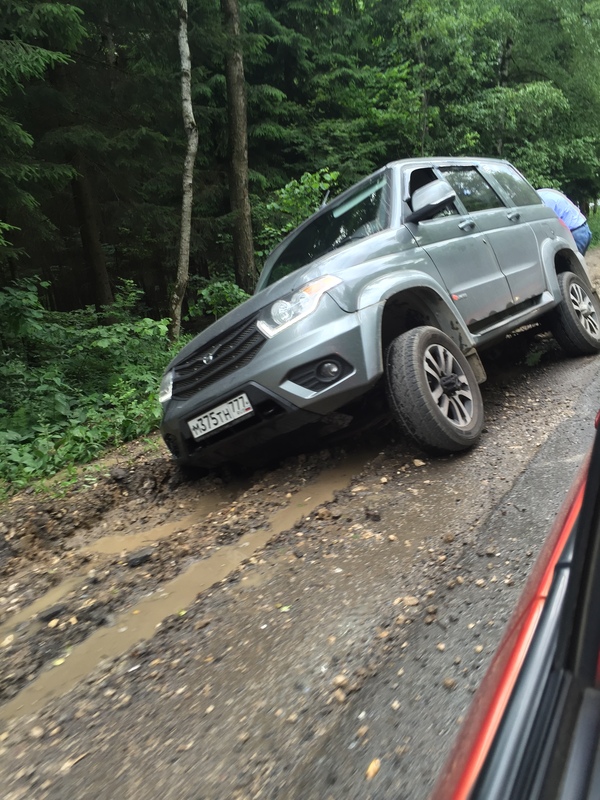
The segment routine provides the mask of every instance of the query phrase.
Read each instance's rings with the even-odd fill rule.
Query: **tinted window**
[[[261,288],[269,285],[327,253],[347,243],[373,234],[388,226],[389,209],[387,177],[380,174],[373,180],[356,188],[356,191],[344,200],[323,213],[293,238],[271,266],[266,280],[261,280]]]
[[[448,183],[452,186],[468,212],[473,212],[505,206],[503,202],[493,189],[474,167],[448,167],[440,169]]]
[[[482,167],[483,171],[493,176],[516,206],[525,205],[540,204],[541,200],[532,186],[526,182],[511,166],[502,164],[487,164]]]

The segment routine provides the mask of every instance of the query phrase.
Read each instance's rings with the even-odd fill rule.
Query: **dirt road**
[[[423,798],[432,785],[555,513],[591,439],[591,423],[600,395],[600,362],[595,358],[567,360],[550,339],[527,335],[485,358],[490,380],[483,387],[488,425],[479,448],[463,456],[432,461],[397,438],[392,428],[365,436],[342,449],[304,455],[246,478],[182,481],[156,441],[128,448],[111,460],[84,471],[67,491],[14,498],[0,521],[0,778],[5,798],[206,798]],[[600,279],[600,258],[593,252],[587,261]],[[380,770],[368,781],[367,768],[379,758]]]

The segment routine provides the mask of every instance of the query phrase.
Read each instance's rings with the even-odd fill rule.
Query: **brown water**
[[[181,532],[186,531],[195,524],[203,521],[210,512],[217,512],[228,505],[248,486],[244,483],[236,483],[202,496],[198,501],[191,513],[175,521],[162,524],[150,529],[133,534],[132,533],[105,536],[81,548],[84,551],[110,555],[134,550]]]
[[[22,623],[36,617],[41,612],[57,603],[70,592],[83,582],[83,579],[79,577],[73,577],[65,580],[50,589],[35,601],[12,616],[0,626],[0,642],[9,633]]]
[[[363,453],[336,467],[324,471],[312,482],[307,483],[303,493],[296,496],[290,505],[274,513],[267,528],[258,530],[242,537],[233,544],[221,547],[210,557],[194,564],[185,572],[163,586],[159,590],[118,616],[113,626],[99,628],[84,642],[74,647],[62,663],[44,672],[13,699],[0,709],[0,719],[8,719],[35,712],[51,699],[65,693],[93,670],[102,659],[118,657],[141,640],[150,638],[166,617],[183,612],[195,599],[197,595],[225,578],[244,561],[276,535],[292,527],[296,521],[331,499],[335,491],[345,487],[356,473],[362,470],[373,453]],[[180,529],[178,522],[139,534],[138,544],[155,540]],[[105,537],[120,553],[126,540],[128,550],[133,537]],[[185,519],[197,521],[197,512]],[[163,531],[161,536],[154,536],[157,530]],[[214,497],[210,508],[214,511]]]
[[[193,525],[203,520],[206,516],[207,510],[204,506],[201,506],[192,513],[176,521],[162,524],[151,529],[139,532],[135,534],[113,535],[105,536],[82,548],[82,551],[98,553],[108,555],[130,552],[189,529]]]
[[[80,548],[80,552],[86,553],[93,552],[106,555],[111,555],[131,552],[158,541],[188,530],[193,525],[203,521],[209,512],[214,512],[229,505],[238,493],[247,487],[244,485],[233,484],[225,488],[202,497],[191,513],[175,521],[162,524],[150,529],[133,534],[110,535],[104,536]],[[12,616],[0,626],[0,642],[21,623],[33,619],[40,613],[56,604],[78,586],[85,582],[85,574],[79,577],[75,576],[62,581],[33,602]]]

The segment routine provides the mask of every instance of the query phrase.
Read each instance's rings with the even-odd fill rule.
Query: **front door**
[[[501,269],[493,249],[480,222],[478,212],[469,213],[459,201],[456,206],[431,219],[407,225],[418,244],[427,252],[439,271],[450,294],[466,324],[471,327],[504,310],[512,303],[512,296],[508,281]],[[418,168],[410,178],[411,191],[422,183],[418,174],[432,171]],[[482,204],[498,203],[503,206],[500,198],[479,198]],[[462,192],[457,190],[456,180],[448,180],[455,190],[459,199],[469,187],[464,187]]]

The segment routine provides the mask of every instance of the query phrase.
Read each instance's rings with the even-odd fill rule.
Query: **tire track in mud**
[[[150,638],[166,617],[182,613],[198,594],[226,578],[273,537],[290,528],[300,518],[332,498],[335,492],[345,487],[377,452],[366,449],[335,464],[321,461],[321,469],[306,479],[301,492],[282,494],[280,486],[255,484],[244,490],[224,487],[199,501],[195,511],[177,520],[131,534],[107,534],[94,539],[77,552],[89,568],[91,554],[95,556],[95,566],[84,575],[72,575],[0,625],[0,672],[4,677],[0,683],[4,698],[25,685],[21,691],[0,709],[0,720],[35,711],[51,698],[64,693],[96,667],[101,660],[118,656],[142,639]],[[128,554],[145,544],[144,550],[135,553],[146,576],[158,547],[168,550],[173,565],[178,558],[180,567],[177,576],[154,581],[151,592],[146,579],[142,596],[125,582],[132,571]],[[115,596],[105,615],[93,595],[101,568],[106,565],[123,574],[125,583],[111,589]],[[255,497],[267,489],[269,493],[268,507],[259,514]],[[15,671],[14,658],[17,651],[26,659],[31,656],[33,664]],[[241,519],[250,531],[242,535],[235,526]],[[215,544],[214,527],[218,528],[215,541],[233,539],[229,543]],[[95,620],[89,613],[96,611]]]

